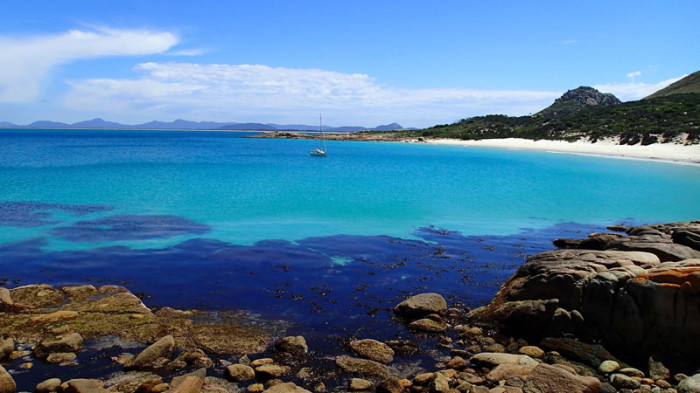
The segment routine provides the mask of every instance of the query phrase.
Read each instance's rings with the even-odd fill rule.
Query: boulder
[[[350,348],[359,355],[365,358],[381,363],[390,363],[393,361],[394,351],[389,345],[373,339],[365,339],[361,340],[354,340],[349,343]]]
[[[375,389],[376,393],[400,393],[404,390],[402,385],[399,379],[395,377],[390,377],[385,379],[379,383]]]
[[[336,358],[336,365],[346,373],[367,377],[371,377],[386,378],[388,375],[388,369],[383,365],[377,362],[371,360],[354,358],[352,357],[343,355]]]
[[[174,338],[170,335],[166,335],[156,342],[145,349],[124,366],[128,369],[139,369],[152,367],[159,358],[166,358],[168,359],[172,357],[175,344]]]
[[[247,381],[255,379],[255,370],[251,367],[246,365],[240,364],[235,364],[227,366],[227,376],[232,380],[236,382]]]
[[[81,335],[77,333],[70,333],[56,340],[43,340],[33,349],[37,357],[44,358],[50,354],[55,353],[77,352],[83,349],[83,339]]]
[[[286,366],[283,366],[275,364],[265,364],[255,368],[255,373],[260,375],[264,378],[279,378],[286,374],[290,372],[290,367]]]
[[[423,318],[418,320],[414,321],[409,324],[409,328],[415,330],[426,332],[438,333],[443,332],[447,330],[447,324],[444,322],[431,319],[427,318]]]
[[[302,336],[289,336],[281,339],[275,344],[275,349],[280,352],[287,353],[294,356],[305,356],[308,352],[308,347],[304,337]]]
[[[610,382],[615,388],[620,389],[636,389],[640,387],[641,383],[631,377],[617,373],[619,374],[613,374],[610,378]]]
[[[10,290],[4,287],[0,287],[0,312],[6,312],[14,310],[14,302],[12,298]]]
[[[665,380],[670,378],[670,370],[661,362],[656,360],[652,357],[649,357],[649,375],[651,379],[656,380]]]
[[[700,393],[700,373],[699,373],[685,379],[679,383],[678,388],[678,393]]]
[[[450,387],[449,382],[451,381],[447,377],[439,373],[435,373],[435,378],[431,381],[430,386],[430,391],[436,393],[443,393],[449,391]]]
[[[625,353],[636,359],[646,359],[653,354],[657,354],[672,366],[681,366],[689,370],[700,368],[700,359],[692,349],[700,347],[700,335],[696,334],[700,321],[700,259],[676,260],[700,252],[672,242],[673,233],[700,233],[700,224],[693,222],[631,228],[629,237],[612,240],[609,244],[630,251],[569,249],[549,251],[531,256],[501,288],[490,304],[472,311],[469,316],[479,322],[494,325],[507,334],[535,341],[548,337],[574,336],[589,342],[597,341],[617,352]],[[669,258],[658,253],[650,253],[647,247],[630,246],[638,243],[651,244],[663,244],[666,249],[686,250],[672,261],[660,262]],[[597,367],[604,359],[586,364]],[[630,247],[618,246],[623,243]]]
[[[544,364],[540,364],[533,369],[528,382],[542,393],[559,393],[563,392],[572,393],[598,393],[601,388],[601,383],[596,377],[583,377],[567,371],[562,368]]]
[[[311,392],[291,382],[287,382],[289,383],[284,383],[278,384],[269,388],[269,389],[265,390],[266,393],[311,393]]]
[[[500,364],[493,369],[484,377],[489,381],[494,383],[503,380],[505,380],[516,377],[526,381],[536,366],[532,365]]]
[[[0,365],[0,393],[15,393],[16,388],[16,384],[14,380],[10,374]]]
[[[61,384],[61,380],[58,378],[52,378],[44,381],[36,385],[35,390],[36,393],[49,393],[56,392]]]
[[[447,309],[446,301],[440,294],[434,293],[423,293],[411,297],[398,304],[394,309],[394,312],[398,315],[405,318],[412,319],[420,318],[429,314],[445,312]]]
[[[0,361],[4,361],[5,359],[9,359],[14,351],[15,346],[14,339],[12,338],[8,338],[4,340],[0,339]]]
[[[103,388],[104,384],[102,381],[93,379],[73,379],[68,381],[61,385],[61,390],[65,393],[107,393],[107,390]]]
[[[359,391],[368,390],[372,387],[372,383],[371,382],[364,379],[356,378],[352,378],[349,385],[349,390],[352,391]]]
[[[526,355],[511,354],[503,353],[493,353],[485,352],[474,355],[470,358],[470,362],[479,365],[491,368],[504,364],[512,365],[531,366],[536,366],[540,363]]]
[[[608,360],[604,361],[599,365],[598,370],[600,373],[607,374],[613,373],[619,370],[620,370],[621,367],[619,363],[613,360]]]
[[[199,393],[204,383],[206,375],[206,369],[200,369],[191,373],[176,377],[172,379],[168,393]]]

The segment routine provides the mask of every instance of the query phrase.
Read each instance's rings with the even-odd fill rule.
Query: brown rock
[[[352,378],[350,382],[349,389],[352,391],[359,391],[368,390],[372,387],[372,383],[371,382],[364,379],[356,378]]]
[[[488,353],[484,352],[475,355],[470,358],[470,362],[478,365],[482,365],[491,368],[503,364],[528,366],[536,366],[540,363],[526,355],[522,355],[501,353]]]
[[[423,293],[411,297],[398,304],[394,309],[394,311],[397,315],[408,318],[419,318],[432,313],[438,313],[445,312],[447,308],[445,299],[440,295],[436,293]]]
[[[308,347],[304,337],[302,336],[289,336],[283,338],[279,340],[275,346],[278,351],[288,353],[295,356],[305,356],[308,352]]]
[[[75,311],[57,311],[49,314],[43,314],[35,316],[30,318],[29,323],[38,325],[54,323],[66,320],[78,318],[79,313]]]
[[[376,388],[376,393],[400,393],[404,390],[399,379],[395,377],[389,377],[378,384]]]
[[[455,356],[447,363],[447,367],[451,369],[459,370],[463,369],[467,367],[467,364],[466,360],[459,356]]]
[[[173,336],[167,335],[145,349],[124,366],[128,369],[136,369],[153,367],[159,358],[171,358],[174,350],[175,342]]]
[[[485,377],[488,381],[495,382],[515,377],[525,380],[529,379],[530,375],[536,366],[532,365],[527,366],[523,365],[505,364],[500,364],[491,370]]]
[[[70,333],[57,340],[42,340],[34,349],[36,356],[43,358],[47,356],[51,353],[64,352],[77,352],[83,349],[83,339],[81,335],[77,333]]]
[[[572,393],[597,393],[601,387],[600,381],[594,377],[583,377],[566,371],[560,368],[544,364],[538,364],[532,371],[529,382],[542,393],[559,393],[563,392]]]
[[[0,338],[0,361],[2,361],[6,359],[9,359],[14,351],[15,344],[13,338],[9,338],[2,340]]]
[[[36,385],[35,390],[36,393],[49,393],[56,392],[61,384],[61,380],[57,378],[51,378],[40,383]]]
[[[52,353],[47,356],[46,361],[49,363],[57,364],[76,361],[77,356],[75,353],[69,352],[66,353],[58,352],[56,353]]]
[[[176,377],[171,381],[170,386],[169,393],[199,393],[204,383],[204,380],[206,376],[206,369],[200,369],[191,373]]]
[[[447,324],[444,322],[432,320],[433,319],[424,318],[412,322],[409,324],[409,328],[416,330],[427,332],[433,332],[437,333],[447,331]]]
[[[290,367],[273,364],[265,364],[255,368],[256,374],[259,374],[266,378],[277,378],[281,377],[286,374],[290,371]]]
[[[346,356],[340,356],[336,358],[336,365],[345,372],[350,374],[354,374],[367,377],[373,377],[386,378],[388,375],[388,370],[385,366],[377,362],[365,359],[359,359]]]
[[[525,346],[518,349],[518,353],[530,356],[531,357],[537,359],[539,359],[543,357],[545,353],[541,348],[534,346]]]
[[[14,393],[16,388],[16,384],[14,380],[10,374],[0,365],[0,393]]]
[[[274,386],[264,391],[267,393],[312,393],[304,388],[302,388],[291,382],[286,383],[282,383]]]
[[[255,379],[255,370],[251,367],[246,365],[240,364],[234,364],[227,367],[227,376],[234,381],[238,382],[243,381],[247,381]]]
[[[450,387],[449,383],[449,379],[442,374],[436,373],[435,377],[432,381],[430,385],[430,391],[433,393],[443,393],[449,391]]]
[[[4,287],[0,287],[0,312],[5,312],[14,310],[14,302],[12,299],[11,293],[8,289]]]
[[[106,393],[107,391],[103,388],[104,384],[102,381],[91,379],[72,379],[62,384],[62,389],[64,393]]]
[[[270,358],[259,358],[261,359],[256,359],[250,362],[249,365],[251,367],[255,368],[265,364],[270,364],[274,363],[274,359]]]
[[[382,363],[390,363],[393,361],[394,351],[390,346],[379,341],[371,339],[366,339],[362,340],[356,340],[349,343],[351,349],[362,357]]]

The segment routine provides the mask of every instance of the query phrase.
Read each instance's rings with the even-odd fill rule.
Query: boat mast
[[[322,125],[322,115],[320,112],[319,117],[319,129],[321,137],[322,143],[322,149],[325,153],[326,149],[326,144],[323,132]]]

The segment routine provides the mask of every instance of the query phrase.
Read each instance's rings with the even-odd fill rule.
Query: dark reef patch
[[[131,240],[142,240],[158,238],[168,238],[181,235],[201,235],[209,232],[210,228],[206,225],[189,220],[181,217],[168,215],[117,215],[96,219],[79,221],[69,226],[53,228],[51,234],[62,239],[77,242],[97,242]]]
[[[73,205],[35,202],[0,202],[0,226],[24,227],[27,228],[56,224],[59,222],[49,219],[52,215],[50,211],[55,210],[67,212],[75,216],[82,216],[94,213],[110,211],[114,208],[108,206],[94,205]]]

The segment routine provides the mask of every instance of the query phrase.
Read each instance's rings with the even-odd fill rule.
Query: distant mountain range
[[[106,121],[100,118],[68,124],[60,122],[44,121],[37,121],[27,125],[18,125],[7,122],[0,122],[0,127],[9,128],[41,128],[64,129],[123,129],[156,130],[172,129],[185,130],[234,130],[257,131],[318,131],[318,126],[293,124],[286,125],[255,123],[242,123],[208,122],[204,121],[198,122],[179,119],[171,122],[152,121],[147,123],[132,125],[128,125],[115,122]],[[348,126],[336,127],[324,126],[322,130],[330,132],[381,131],[389,131],[406,129],[397,123],[392,123],[387,125],[381,125],[373,128],[358,126]]]

